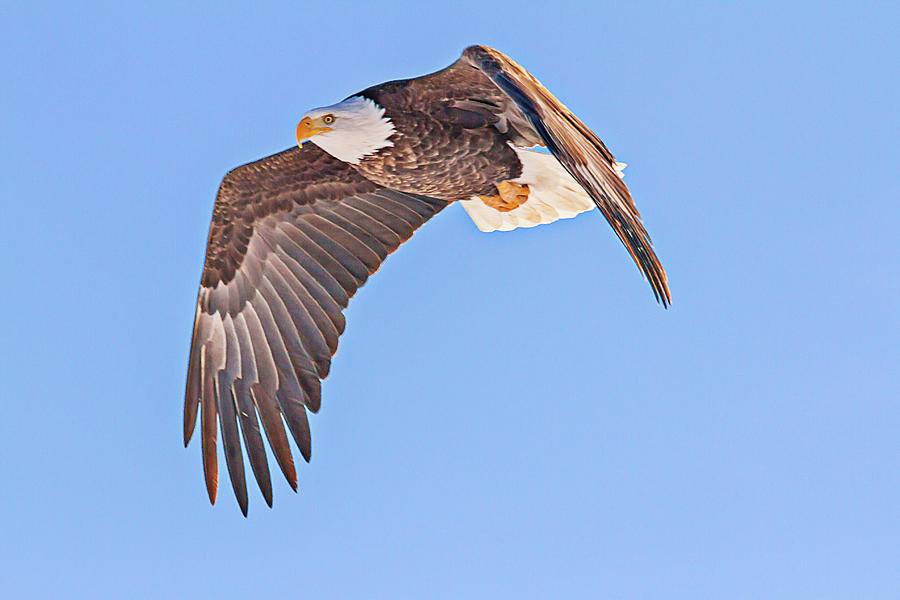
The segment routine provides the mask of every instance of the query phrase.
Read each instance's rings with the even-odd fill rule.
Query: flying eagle
[[[375,85],[338,103],[309,111],[295,128],[298,146],[234,169],[224,177],[216,199],[197,304],[189,361],[184,414],[184,441],[187,446],[200,411],[203,467],[210,501],[214,503],[217,491],[217,420],[223,440],[224,454],[235,495],[245,516],[248,503],[240,436],[265,501],[272,506],[272,489],[262,434],[266,436],[275,458],[294,491],[298,481],[283,421],[305,460],[310,460],[310,433],[306,411],[319,411],[322,379],[326,377],[345,324],[342,308],[391,252],[411,236],[417,228],[452,202],[460,202],[480,231],[493,231],[535,226],[599,208],[664,306],[671,301],[665,274],[621,175],[622,167],[598,137],[519,64],[486,46],[471,46],[451,66],[429,75]],[[533,150],[543,145],[550,153]]]

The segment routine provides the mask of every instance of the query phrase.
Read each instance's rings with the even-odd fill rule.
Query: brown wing
[[[254,475],[269,506],[272,502],[271,484],[261,430],[268,439],[274,455],[290,485],[296,489],[296,472],[281,417],[307,462],[311,454],[306,409],[316,412],[320,404],[320,380],[326,376],[345,323],[341,309],[389,254],[412,235],[417,228],[446,205],[443,201],[386,189],[368,181],[351,168],[310,143],[232,170],[222,181],[215,205],[196,313],[187,378],[184,421],[185,446],[191,438],[200,406],[203,464],[210,500],[214,503],[217,489],[217,419],[221,429],[225,456],[234,491],[245,516],[248,506],[240,437],[244,443]]]
[[[640,215],[625,184],[613,168],[614,157],[599,138],[527,71],[502,53],[484,46],[472,46],[465,50],[460,60],[444,70],[416,79],[389,83],[378,87],[378,92],[397,102],[401,97],[412,103],[419,99],[424,102],[439,103],[455,118],[471,122],[481,117],[484,122],[493,124],[514,143],[526,146],[537,144],[546,146],[592,198],[623,243],[650,284],[658,301],[667,306],[671,300],[666,275],[652,247],[652,242],[642,224]]]

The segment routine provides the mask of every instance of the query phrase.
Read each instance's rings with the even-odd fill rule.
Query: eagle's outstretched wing
[[[657,299],[666,307],[671,300],[665,272],[652,247],[652,242],[642,224],[640,215],[625,184],[615,169],[616,161],[600,139],[534,77],[514,61],[500,52],[485,46],[471,46],[465,50],[461,58],[448,68],[412,81],[417,94],[429,95],[434,102],[444,98],[450,107],[467,115],[482,112],[492,113],[497,126],[512,139],[523,145],[539,144],[547,147],[591,197],[623,243],[652,288]]]
[[[246,514],[248,503],[240,438],[241,433],[254,475],[269,506],[272,501],[272,489],[258,418],[275,456],[290,485],[296,489],[296,474],[281,416],[306,460],[310,457],[310,439],[306,410],[317,411],[320,404],[320,380],[326,376],[344,324],[342,309],[387,256],[412,235],[417,228],[446,205],[443,201],[387,189],[370,182],[314,145],[306,144],[232,170],[221,183],[214,209],[191,344],[184,413],[184,441],[188,444],[201,406],[202,453],[206,484],[212,502],[217,493],[217,414],[228,469],[241,510]]]

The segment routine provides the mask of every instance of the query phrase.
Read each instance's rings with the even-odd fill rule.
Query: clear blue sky
[[[900,598],[900,250],[897,9],[884,2],[851,9],[792,3],[680,6],[623,3],[552,6],[541,3],[285,4],[223,9],[217,4],[134,9],[108,4],[0,9],[0,228],[4,314],[0,321],[4,416],[0,421],[0,587],[7,598]],[[600,214],[507,234],[481,234],[457,206],[440,215],[395,254],[351,303],[346,334],[324,389],[323,410],[313,418],[313,461],[301,467],[298,496],[278,477],[273,511],[252,490],[249,518],[243,519],[227,485],[211,508],[203,485],[199,445],[182,448],[182,399],[190,330],[210,214],[219,180],[229,168],[288,147],[301,114],[380,81],[423,74],[450,64],[470,42],[496,46],[528,67],[602,137],[620,161],[670,279],[674,305],[663,311]]]

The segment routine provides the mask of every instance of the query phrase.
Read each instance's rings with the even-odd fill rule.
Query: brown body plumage
[[[374,102],[392,133],[375,149],[347,162],[310,143],[231,170],[221,184],[215,206],[196,314],[187,381],[184,438],[188,444],[200,407],[204,471],[211,501],[215,500],[217,485],[216,445],[217,423],[221,428],[228,470],[242,511],[246,514],[247,496],[240,436],[265,499],[271,506],[272,490],[262,437],[264,433],[287,480],[296,490],[296,474],[282,419],[305,459],[310,460],[310,439],[306,410],[317,411],[320,405],[321,387],[344,327],[343,307],[383,260],[427,220],[452,201],[483,197],[488,206],[498,206],[489,199],[509,187],[527,198],[528,183],[513,183],[523,175],[522,149],[536,144],[545,145],[565,168],[558,171],[591,198],[607,219],[664,305],[670,301],[666,279],[613,158],[600,139],[522,68],[496,50],[474,45],[452,66],[431,75],[374,86],[350,98]],[[305,118],[309,131],[332,131]],[[562,207],[557,215],[538,222],[548,222],[566,214]]]
[[[520,177],[522,166],[510,144],[522,137],[513,129],[499,130],[497,125],[509,107],[509,99],[498,90],[486,95],[485,90],[497,89],[480,72],[468,65],[456,63],[449,68],[425,77],[386,83],[367,89],[359,94],[386,108],[385,116],[391,119],[397,130],[393,146],[361,161],[358,169],[366,178],[393,189],[425,194],[451,201],[495,193],[495,184]]]

